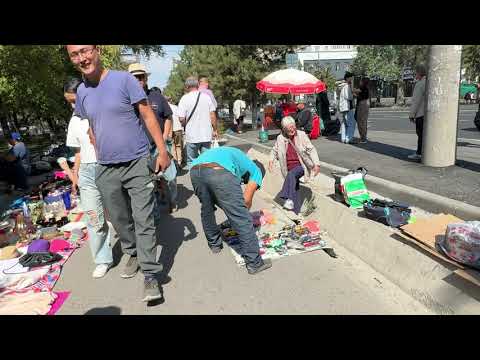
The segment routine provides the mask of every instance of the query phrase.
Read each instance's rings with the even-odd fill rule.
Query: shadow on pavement
[[[479,130],[475,127],[470,127],[472,128],[468,128],[460,129],[463,131],[475,132],[479,132]]]
[[[194,193],[193,191],[186,187],[182,184],[177,184],[177,203],[178,209],[182,209],[187,207],[189,205],[188,204],[187,200],[191,198],[191,197]]]
[[[165,284],[169,279],[168,275],[173,266],[175,257],[179,249],[184,241],[193,240],[198,234],[195,226],[191,220],[186,218],[181,218],[175,217],[170,214],[162,214],[158,225],[157,240],[157,244],[161,246],[161,253],[159,259],[163,266],[163,270],[160,276],[160,283]],[[189,231],[187,235],[185,235],[185,230]]]
[[[474,144],[474,143],[458,141],[457,144],[457,146],[463,147],[480,148],[480,144]]]
[[[84,315],[121,315],[121,310],[119,307],[113,306],[107,306],[109,307],[97,308],[93,308],[87,311]]]
[[[480,164],[467,161],[463,160],[457,160],[456,163],[457,166],[473,171],[478,172],[480,172]]]

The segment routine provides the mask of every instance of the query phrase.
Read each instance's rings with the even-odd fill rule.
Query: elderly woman
[[[282,132],[278,137],[270,155],[269,168],[271,172],[273,168],[273,163],[275,160],[279,161],[281,172],[284,179],[283,187],[279,195],[285,202],[284,207],[289,210],[293,210],[298,215],[301,209],[301,203],[298,195],[299,187],[299,180],[303,175],[307,183],[312,176],[316,176],[320,171],[318,154],[305,132],[296,129],[295,121],[292,117],[288,116],[283,118],[281,124],[282,128]]]

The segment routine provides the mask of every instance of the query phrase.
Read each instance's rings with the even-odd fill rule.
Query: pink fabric
[[[303,226],[307,228],[310,232],[312,234],[318,234],[320,231],[320,227],[318,221],[312,220],[309,221],[304,223]]]
[[[50,251],[54,253],[59,253],[57,252],[64,251],[70,249],[71,245],[70,243],[62,239],[55,239],[51,241],[50,247]]]
[[[54,292],[55,295],[57,295],[57,297],[55,301],[52,305],[50,310],[47,315],[55,315],[70,295],[71,292],[67,291],[63,292]]]
[[[63,171],[55,171],[54,173],[55,179],[65,179],[67,178],[67,174]]]

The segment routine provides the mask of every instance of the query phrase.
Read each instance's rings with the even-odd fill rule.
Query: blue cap
[[[12,132],[14,133],[11,133],[11,138],[16,141],[18,141],[22,138],[21,137],[20,133],[16,132]]]

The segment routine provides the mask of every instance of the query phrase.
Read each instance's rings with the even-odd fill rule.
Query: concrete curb
[[[461,279],[456,278],[452,266],[441,261],[413,245],[396,237],[398,231],[366,218],[359,216],[359,212],[348,207],[322,194],[319,196],[314,186],[310,187],[315,196],[317,208],[308,218],[319,220],[322,228],[326,229],[335,241],[394,283],[406,293],[429,309],[438,314],[477,314],[480,309],[480,289],[472,284],[467,284]],[[273,199],[281,188],[284,179],[279,175],[279,169],[275,168],[273,173],[267,172],[261,191]],[[250,156],[257,159],[265,165],[268,161],[267,155],[255,149],[248,150]]]
[[[433,213],[449,213],[465,220],[480,220],[480,208],[463,202],[445,197],[422,190],[390,181],[367,174],[365,180],[367,188],[386,197],[405,202],[411,205]],[[335,171],[344,172],[349,170],[326,162],[320,162],[321,168],[321,173],[331,177],[331,172]],[[271,147],[231,135],[225,133],[225,136],[244,142],[249,143],[253,145],[270,151]]]

